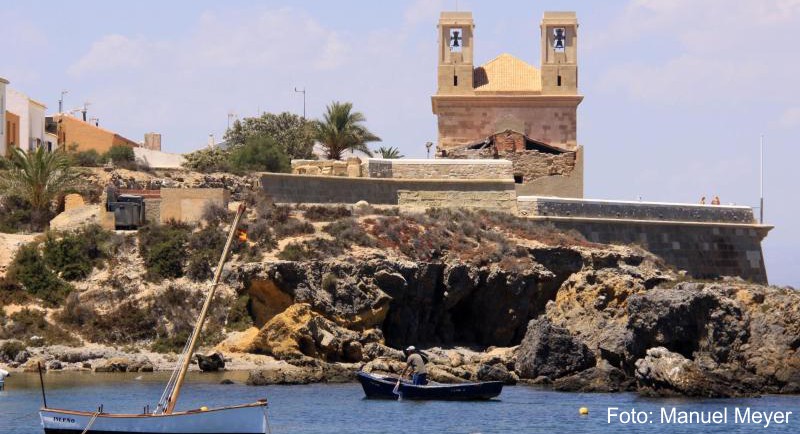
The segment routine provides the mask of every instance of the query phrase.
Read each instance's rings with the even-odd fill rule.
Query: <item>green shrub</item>
[[[248,294],[244,294],[237,297],[229,308],[226,320],[226,325],[227,329],[235,331],[241,331],[253,326],[253,320],[250,311],[251,302]]]
[[[184,275],[184,266],[186,262],[186,248],[191,230],[188,225],[172,221],[162,225],[149,225],[141,228],[138,232],[140,252],[147,270],[146,278],[151,281],[158,281],[168,278],[178,278]]]
[[[274,234],[265,220],[259,220],[248,225],[247,230],[248,238],[258,246],[264,248],[269,251],[277,247],[277,242]]]
[[[31,297],[18,282],[12,280],[8,277],[0,277],[0,314],[4,313],[1,306],[11,304],[25,304],[31,301]]]
[[[308,234],[313,234],[315,231],[314,227],[310,223],[289,217],[286,221],[275,226],[274,229],[275,234],[278,239],[294,236]]]
[[[366,247],[371,247],[375,245],[375,241],[371,238],[355,218],[344,218],[329,224],[322,230],[331,235],[346,246],[354,244]]]
[[[307,208],[304,213],[305,218],[312,221],[331,221],[352,216],[352,212],[347,208],[341,205],[337,206],[312,205]]]
[[[230,166],[229,161],[230,155],[230,151],[226,149],[216,148],[211,149],[203,149],[184,155],[185,159],[183,166],[188,169],[204,173],[221,172],[226,172],[230,171]]]
[[[213,202],[209,202],[203,208],[201,216],[204,221],[210,226],[218,226],[222,224],[231,222],[234,213],[229,210],[225,207]]]
[[[77,292],[72,292],[67,297],[62,308],[56,315],[56,317],[61,323],[74,326],[81,328],[92,323],[96,318],[97,315],[95,311],[80,302],[80,299]]]
[[[0,345],[0,361],[7,362],[12,362],[17,356],[20,352],[26,349],[24,343],[18,340],[9,340]]]
[[[0,232],[9,233],[16,233],[22,231],[27,231],[31,230],[32,208],[29,202],[16,196],[7,196],[0,199]],[[0,160],[4,160],[1,156]]]
[[[105,163],[106,159],[95,150],[91,149],[89,150],[76,152],[70,154],[72,158],[74,166],[85,167],[97,167]]]
[[[279,259],[291,261],[302,261],[322,259],[340,255],[344,252],[344,246],[338,241],[321,238],[315,238],[301,243],[297,242],[288,243],[284,248],[277,256]]]
[[[8,269],[8,278],[13,281],[21,283],[27,292],[52,306],[61,304],[72,289],[70,285],[58,278],[56,274],[46,267],[46,263],[40,254],[37,243],[31,243],[20,247]]]
[[[226,241],[225,234],[215,226],[207,226],[200,230],[191,234],[188,239],[189,256],[186,273],[189,278],[196,281],[208,280],[212,275],[212,266],[216,266],[218,260]]]
[[[104,156],[105,159],[110,160],[116,165],[123,167],[129,166],[133,163],[135,163],[135,154],[133,148],[128,146],[120,145],[114,145],[108,150]]]
[[[113,256],[117,248],[123,241],[123,237],[103,229],[98,225],[88,225],[76,231],[58,234],[49,231],[43,247],[43,257],[47,265],[64,279],[70,281],[82,279],[88,276],[95,267],[102,267],[104,260]]]
[[[291,168],[290,157],[286,152],[275,140],[268,136],[254,136],[246,139],[243,145],[237,146],[231,151],[230,158],[230,168],[238,173],[258,171],[263,172],[289,172]]]
[[[23,309],[9,316],[7,323],[0,332],[0,338],[12,338],[21,340],[29,344],[59,345],[78,345],[80,341],[60,327],[47,322],[45,312],[33,309]],[[38,340],[33,338],[38,336]]]
[[[89,321],[79,328],[84,337],[93,342],[116,344],[130,344],[138,341],[155,338],[155,331],[158,324],[156,316],[150,309],[141,306],[132,301],[126,301],[102,316],[93,311],[88,317]]]

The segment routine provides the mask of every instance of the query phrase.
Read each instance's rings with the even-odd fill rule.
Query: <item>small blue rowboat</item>
[[[498,396],[502,392],[503,382],[496,381],[472,383],[444,384],[432,382],[424,386],[414,385],[402,379],[396,394],[394,390],[397,385],[398,378],[389,376],[379,376],[361,371],[356,374],[367,398],[380,399],[396,399],[401,398],[411,400],[487,400]]]

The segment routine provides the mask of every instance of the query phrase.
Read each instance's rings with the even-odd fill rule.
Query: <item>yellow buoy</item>
[[[199,408],[201,409],[199,410],[204,411],[208,411],[208,407],[204,406],[203,406]]]
[[[581,407],[579,410],[579,414],[582,415],[588,415],[589,411],[587,407]]]

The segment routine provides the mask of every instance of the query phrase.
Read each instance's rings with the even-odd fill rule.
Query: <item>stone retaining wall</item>
[[[262,189],[278,203],[340,203],[351,204],[363,200],[375,205],[398,205],[399,191],[428,192],[483,192],[514,191],[513,180],[427,180],[385,179],[295,175],[271,173],[263,173],[261,177]]]
[[[422,211],[429,208],[455,208],[480,209],[512,213],[516,214],[516,195],[513,188],[513,184],[508,184],[508,188],[504,190],[486,191],[416,191],[402,190],[398,191],[398,201],[401,211]]]
[[[582,219],[534,217],[536,219],[549,221],[562,230],[574,230],[585,236],[589,241],[606,244],[636,244],[660,257],[668,264],[680,270],[685,270],[691,277],[705,279],[714,279],[724,276],[737,276],[747,280],[759,283],[767,283],[767,274],[761,247],[761,242],[770,228],[757,225],[737,225],[705,223],[656,222],[616,220]]]
[[[549,216],[639,220],[697,222],[739,223],[750,224],[755,222],[752,208],[744,206],[733,206],[678,204],[650,202],[636,202],[593,200],[529,196],[519,196],[518,201],[518,206],[521,213],[531,216]]]
[[[372,158],[365,161],[362,165],[362,172],[365,177],[376,178],[411,179],[446,179],[469,180],[513,180],[512,162],[506,160],[496,159],[380,159]]]

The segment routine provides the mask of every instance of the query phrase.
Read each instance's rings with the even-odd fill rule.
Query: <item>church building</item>
[[[512,160],[518,195],[544,195],[570,197],[583,197],[583,151],[577,139],[577,108],[584,97],[578,93],[577,34],[578,24],[575,12],[545,12],[541,22],[541,64],[539,68],[505,52],[483,65],[474,65],[475,41],[475,26],[471,12],[442,12],[438,26],[438,91],[432,98],[432,108],[438,122],[437,158],[496,158]]]

